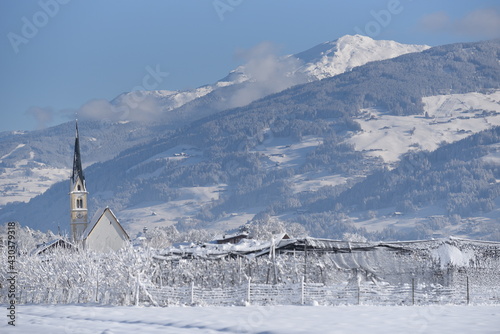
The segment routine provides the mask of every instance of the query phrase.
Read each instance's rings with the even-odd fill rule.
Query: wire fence
[[[210,287],[200,287],[193,284],[185,286],[167,286],[159,287],[138,282],[131,287],[119,290],[96,286],[91,288],[76,287],[71,289],[65,288],[49,287],[42,289],[26,286],[20,288],[16,303],[21,304],[81,304],[92,303],[104,305],[150,305],[163,307],[177,305],[221,306],[248,305],[409,305],[454,304],[460,305],[471,304],[500,304],[500,288],[495,286],[474,285],[467,277],[464,284],[456,284],[452,286],[443,286],[434,284],[416,283],[414,279],[409,283],[398,285],[392,285],[385,283],[362,282],[345,284],[326,285],[321,283],[255,284],[250,281],[237,285],[216,288]]]
[[[148,293],[142,295],[141,303],[151,303],[158,306],[183,305],[217,306],[232,305],[361,305],[417,305],[440,304],[500,304],[500,289],[492,287],[485,287],[469,285],[465,286],[449,287],[411,283],[398,286],[385,284],[333,285],[326,285],[319,283],[280,284],[255,284],[249,282],[241,285],[228,288],[204,288],[193,285],[186,287],[145,287]]]

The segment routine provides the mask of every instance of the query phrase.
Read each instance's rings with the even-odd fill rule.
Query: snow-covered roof
[[[274,238],[273,240],[261,241],[263,240],[245,239],[236,244],[226,243],[222,244],[206,243],[198,245],[192,244],[168,248],[154,258],[161,259],[184,258],[194,258],[217,259],[223,258],[229,256],[235,256],[258,257],[269,253],[274,245],[274,249],[279,249],[289,245],[295,243],[297,239],[280,239]]]
[[[48,249],[52,247],[74,248],[75,246],[71,243],[61,238],[57,238],[49,242],[40,244],[31,252],[31,255],[38,255],[45,252]]]
[[[240,232],[242,233],[227,234],[216,236],[214,240],[215,242],[219,243],[230,242],[228,241],[235,239],[233,240],[240,239],[244,239],[248,237],[248,233],[244,232]]]
[[[109,208],[106,206],[107,207],[101,206],[103,207],[99,207],[96,212],[95,211],[92,217],[91,217],[89,225],[88,224],[87,229],[92,225],[93,227],[95,224],[99,219],[102,215],[106,208]]]
[[[237,244],[219,244],[207,243],[199,245],[191,244],[167,248],[154,257],[165,260],[169,259],[192,258],[218,259],[230,256],[240,256],[252,258],[270,254],[273,248],[276,252],[296,251],[313,251],[337,253],[346,253],[380,251],[416,252],[414,253],[425,252],[443,264],[463,264],[468,259],[467,255],[470,248],[487,248],[493,250],[500,255],[500,243],[452,238],[429,240],[398,242],[354,242],[306,237],[301,239],[284,239],[276,238],[266,241],[251,239],[244,239]]]

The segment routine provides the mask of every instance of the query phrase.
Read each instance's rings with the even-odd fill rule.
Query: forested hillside
[[[171,132],[168,125],[157,124],[155,137],[147,142],[126,150],[111,160],[93,165],[86,170],[91,210],[104,205],[112,207],[128,228],[137,231],[145,225],[161,227],[176,223],[179,228],[210,228],[234,216],[241,216],[241,220],[265,220],[277,218],[302,223],[313,236],[339,237],[345,232],[364,234],[371,238],[412,238],[432,235],[433,228],[371,231],[352,220],[356,213],[391,207],[393,211],[410,212],[427,205],[441,205],[458,225],[462,222],[461,218],[491,211],[495,207],[497,168],[495,164],[481,160],[482,156],[492,153],[498,139],[497,128],[474,135],[460,142],[448,144],[433,152],[409,153],[403,157],[400,165],[390,171],[382,159],[358,150],[347,140],[362,129],[356,120],[362,109],[375,108],[391,115],[425,115],[422,97],[454,93],[485,92],[500,89],[500,40],[448,45],[383,61],[370,63],[334,77],[294,87],[262,99],[244,107],[224,111],[197,121],[184,128]],[[67,226],[67,184],[59,183],[27,204],[8,205],[4,210],[3,219],[12,219],[39,229],[57,229],[57,225]],[[487,117],[496,117],[496,112],[485,110]]]

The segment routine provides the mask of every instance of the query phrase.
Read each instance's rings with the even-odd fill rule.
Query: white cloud
[[[36,127],[38,128],[36,129],[42,129],[47,127],[48,123],[49,123],[53,120],[54,116],[54,110],[51,108],[34,107],[30,107],[26,112],[27,115],[31,116],[35,119],[37,123]]]
[[[154,98],[147,95],[140,91],[135,91],[128,94],[116,104],[113,104],[103,99],[96,99],[88,102],[78,109],[77,116],[80,119],[102,120],[113,121],[153,121],[159,117],[161,113],[161,109]]]
[[[423,30],[434,33],[450,33],[465,36],[470,36],[482,38],[493,38],[500,37],[500,11],[495,8],[490,8],[486,9],[477,9],[468,13],[464,16],[459,18],[453,19],[445,12],[437,12],[429,14],[421,18],[418,26]]]
[[[244,73],[250,80],[246,83],[233,94],[228,107],[236,107],[243,106],[253,101],[270,94],[278,92],[300,83],[305,82],[305,78],[300,77],[295,74],[296,70],[300,67],[301,63],[296,57],[278,57],[276,46],[269,42],[263,42],[254,47],[249,50],[239,51],[236,55],[246,61],[243,67]]]
[[[419,23],[421,28],[426,31],[433,32],[438,32],[449,28],[451,21],[450,17],[444,12],[436,12],[425,16],[421,18]]]
[[[479,9],[468,14],[461,19],[454,22],[454,30],[460,33],[467,35],[479,36],[492,37],[500,37],[500,12],[495,9]]]
[[[77,117],[83,119],[91,119],[108,120],[115,121],[120,119],[121,115],[117,111],[115,107],[107,101],[102,99],[96,99],[88,102],[81,107],[77,112]]]

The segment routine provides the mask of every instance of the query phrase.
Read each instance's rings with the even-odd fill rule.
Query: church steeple
[[[88,224],[87,192],[85,183],[85,179],[82,166],[82,162],[80,152],[80,147],[78,125],[76,122],[76,130],[72,174],[70,180],[70,193],[71,225],[71,229],[72,239],[74,243],[81,241],[82,236]]]
[[[85,183],[85,179],[84,177],[81,159],[80,150],[79,137],[78,124],[76,120],[76,131],[74,148],[73,169],[71,179],[72,183],[74,184],[76,183],[78,178],[84,183]]]

